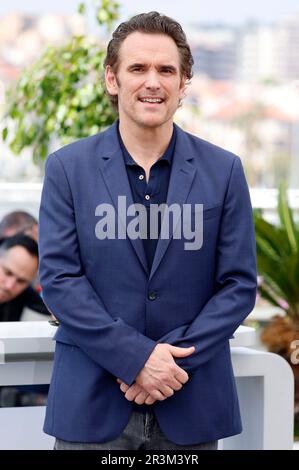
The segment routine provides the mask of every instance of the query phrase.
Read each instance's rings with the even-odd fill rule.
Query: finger
[[[178,391],[182,389],[183,384],[174,377],[171,381],[169,385],[174,391]]]
[[[145,404],[149,405],[153,405],[151,404],[155,403],[156,400],[150,395],[149,394],[145,401]]]
[[[121,391],[125,393],[126,391],[127,393],[127,391],[130,387],[124,383],[122,383],[120,387]]]
[[[139,405],[144,404],[144,403],[146,399],[149,395],[148,392],[144,391],[143,391],[139,393],[136,397],[134,401]]]
[[[163,401],[168,397],[166,396],[159,390],[154,390],[150,392],[150,394],[155,400],[162,401]],[[165,386],[163,387],[167,388],[167,386]]]
[[[193,346],[186,348],[177,347],[170,345],[169,346],[169,350],[174,357],[184,357],[193,354],[195,351],[195,347]]]
[[[120,384],[120,388],[122,392],[126,392],[129,388],[130,387],[121,380],[122,379],[117,378],[117,382]]]
[[[129,388],[125,394],[126,399],[130,401],[133,401],[136,397],[142,390],[139,385],[135,383]]]
[[[178,366],[177,365],[177,369],[175,369],[174,375],[168,377],[167,383],[162,385],[165,385],[169,387],[175,391],[179,391],[185,383],[189,380],[189,377],[187,373],[182,369]],[[159,390],[163,392],[161,388],[161,386],[159,386]]]
[[[185,384],[189,379],[189,377],[186,371],[184,371],[181,367],[177,366],[176,372],[174,374],[174,378],[179,382],[182,384]]]
[[[168,385],[164,385],[160,387],[159,390],[163,395],[164,397],[164,399],[171,397],[174,393],[173,389],[169,386]]]

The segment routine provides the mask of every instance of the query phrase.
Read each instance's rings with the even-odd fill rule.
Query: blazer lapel
[[[128,206],[133,204],[132,194],[121,150],[118,139],[117,130],[117,122],[115,122],[105,133],[103,146],[101,152],[102,154],[99,161],[100,170],[103,176],[104,181],[116,211],[123,226],[125,233],[127,226],[126,214]],[[142,240],[141,238],[132,239],[128,237],[146,273],[149,274],[147,263]],[[118,196],[126,196],[126,208],[118,213]]]

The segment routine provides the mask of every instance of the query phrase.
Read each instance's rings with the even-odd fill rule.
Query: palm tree
[[[296,420],[299,424],[299,364],[295,364],[292,358],[294,347],[299,339],[299,225],[295,223],[293,212],[288,203],[286,184],[281,182],[279,189],[278,198],[278,225],[271,224],[264,219],[260,210],[254,210],[258,268],[260,279],[259,292],[261,296],[275,306],[282,308],[285,313],[285,317],[275,316],[264,329],[260,338],[270,351],[280,354],[288,361],[293,370],[295,378],[295,410]]]

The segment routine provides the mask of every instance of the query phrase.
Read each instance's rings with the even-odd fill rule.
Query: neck
[[[124,144],[133,159],[140,165],[145,168],[151,167],[163,154],[167,148],[171,139],[173,131],[173,122],[169,121],[163,125],[156,128],[149,128],[138,126],[133,126],[127,127],[120,119],[119,128],[120,134]]]

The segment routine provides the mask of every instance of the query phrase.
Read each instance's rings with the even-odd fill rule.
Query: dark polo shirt
[[[148,183],[146,180],[145,170],[137,164],[127,150],[118,130],[119,140],[123,155],[134,203],[143,204],[147,211],[147,238],[142,239],[149,269],[150,272],[158,240],[157,238],[150,238],[150,204],[155,204],[159,205],[166,202],[172,163],[175,146],[176,137],[175,128],[173,128],[173,133],[169,144],[165,152],[151,168]],[[158,234],[160,233],[161,225],[161,221],[159,217]]]

